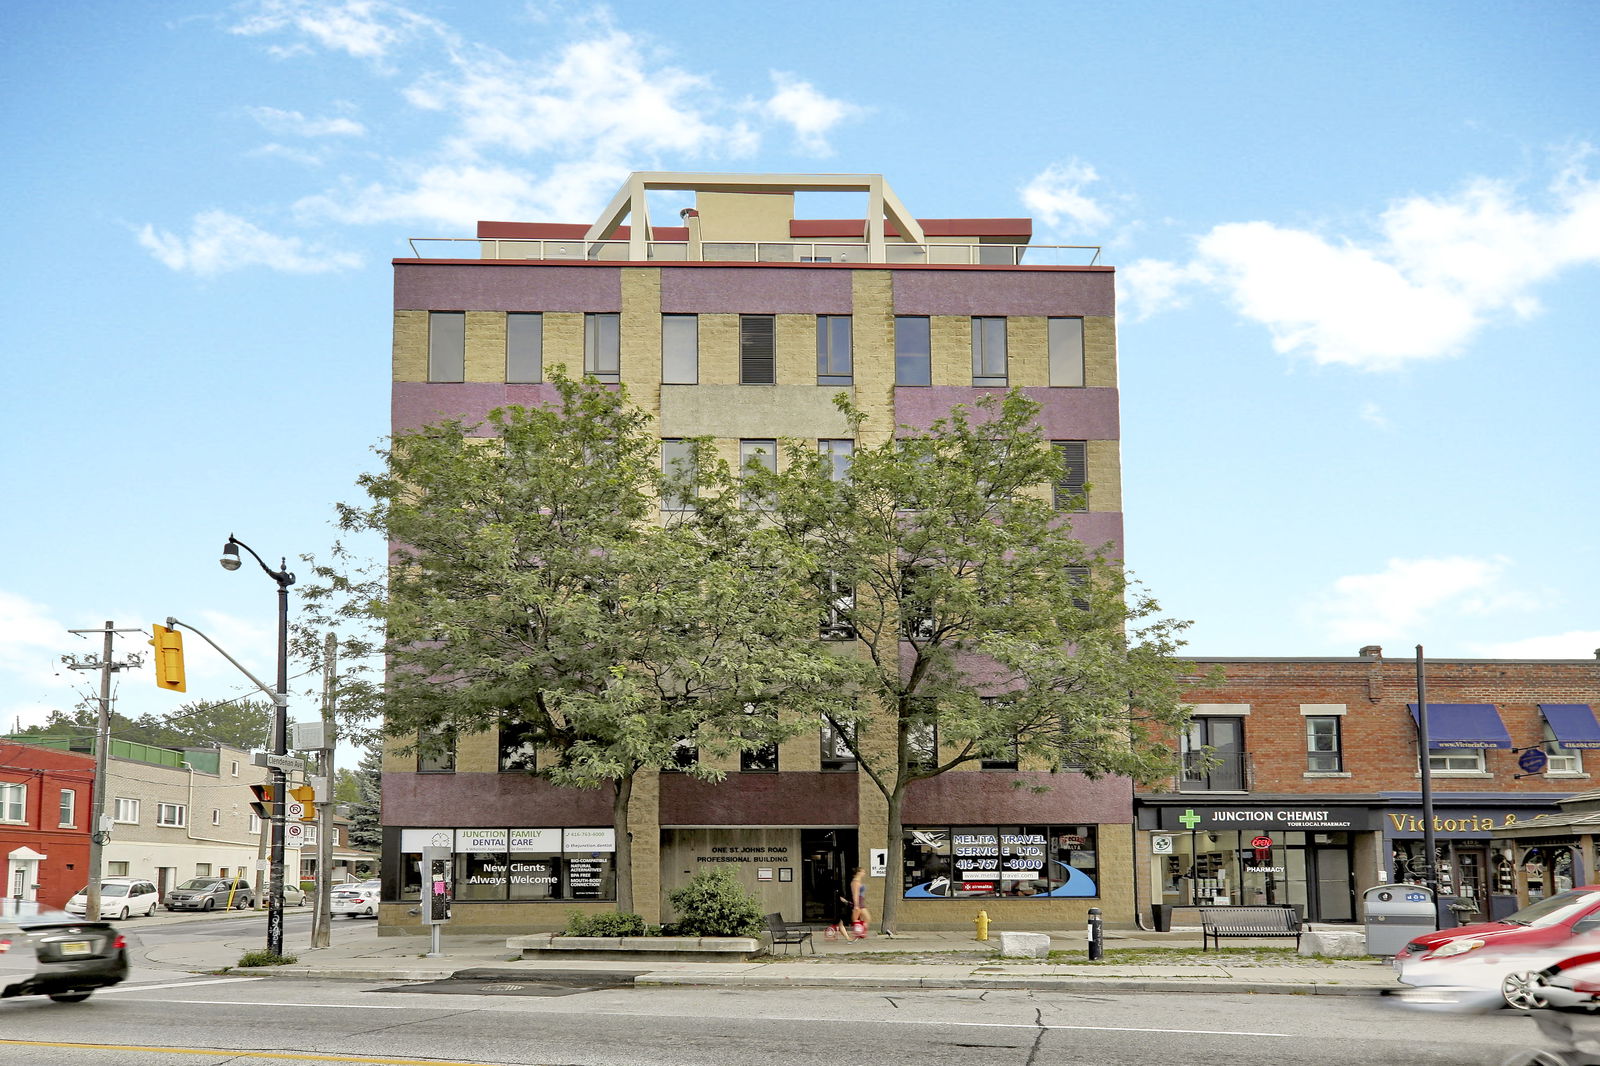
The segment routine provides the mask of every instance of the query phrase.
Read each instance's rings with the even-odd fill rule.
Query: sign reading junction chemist
[[[1270,806],[1223,806],[1164,807],[1159,810],[1159,828],[1163,830],[1209,831],[1255,829],[1336,831],[1345,830],[1369,830],[1375,828],[1371,808],[1274,805]]]

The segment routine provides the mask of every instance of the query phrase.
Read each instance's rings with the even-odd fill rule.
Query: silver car
[[[213,877],[195,877],[182,883],[167,892],[164,903],[167,910],[198,910],[207,911],[232,907],[238,909],[249,909],[253,903],[253,892],[249,883],[241,879]]]
[[[36,903],[0,898],[0,998],[28,995],[45,995],[58,1002],[73,1003],[88,999],[94,990],[124,981],[129,969],[125,940],[108,922],[90,922],[65,912],[41,908]]]

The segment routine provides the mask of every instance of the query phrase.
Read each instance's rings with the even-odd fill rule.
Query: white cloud
[[[361,258],[353,253],[335,252],[311,245],[296,237],[283,237],[266,232],[248,221],[221,210],[210,210],[194,216],[188,236],[178,235],[146,225],[138,231],[138,241],[161,262],[173,270],[209,276],[253,266],[260,266],[291,273],[318,273],[359,267]]]
[[[357,137],[366,135],[366,129],[362,124],[351,119],[339,117],[327,118],[310,118],[300,112],[268,107],[249,108],[250,115],[264,128],[273,133],[307,137],[351,136]]]
[[[1492,658],[1535,659],[1551,658],[1574,659],[1593,659],[1600,648],[1600,630],[1579,630],[1547,636],[1538,636],[1478,646],[1473,655]]]
[[[0,674],[9,679],[3,683],[6,689],[49,686],[60,671],[59,661],[67,627],[48,614],[48,608],[18,595],[0,590]]]
[[[297,214],[309,219],[328,219],[346,224],[369,224],[397,221],[438,225],[450,230],[449,236],[469,232],[478,219],[516,219],[531,215],[580,219],[599,211],[595,203],[620,185],[628,173],[621,165],[594,167],[589,174],[572,174],[570,183],[558,177],[540,183],[522,169],[476,164],[442,164],[425,168],[393,184],[375,183],[305,197],[294,206]],[[576,214],[551,213],[553,207],[576,209]],[[571,197],[568,203],[551,200],[553,192]]]
[[[829,155],[833,151],[827,140],[828,133],[841,122],[863,113],[863,108],[845,101],[828,96],[816,89],[814,85],[787,72],[771,71],[775,92],[759,107],[768,117],[787,124],[793,128],[802,146],[807,150],[819,155]]]
[[[1380,429],[1386,429],[1390,427],[1390,421],[1379,405],[1374,402],[1369,401],[1362,404],[1359,414],[1361,420]]]
[[[1226,295],[1243,317],[1266,326],[1277,351],[1364,370],[1391,370],[1416,361],[1455,356],[1488,324],[1538,313],[1536,287],[1565,271],[1600,262],[1600,183],[1584,170],[1585,147],[1567,159],[1547,187],[1542,206],[1530,206],[1509,183],[1476,178],[1450,196],[1414,196],[1395,202],[1381,215],[1374,233],[1364,238],[1338,237],[1263,221],[1220,224],[1196,240],[1196,255],[1185,265],[1146,260],[1124,270],[1138,312],[1146,315],[1176,305],[1186,285],[1206,285]]]
[[[1507,586],[1503,580],[1510,561],[1502,557],[1480,558],[1457,556],[1427,559],[1390,559],[1382,572],[1344,576],[1335,580],[1330,591],[1304,610],[1310,621],[1335,642],[1363,644],[1415,639],[1432,618],[1446,616],[1483,615],[1502,610],[1523,610],[1533,605],[1530,597]]]
[[[342,52],[357,58],[380,60],[401,44],[442,28],[437,22],[399,5],[378,0],[344,0],[338,3],[319,0],[259,0],[252,13],[230,28],[231,33],[248,37],[292,31],[302,34],[310,41],[274,47],[273,53],[285,57],[308,52],[312,43],[326,50]]]
[[[1100,179],[1093,166],[1077,160],[1052,164],[1033,178],[1021,191],[1021,199],[1027,208],[1053,229],[1072,234],[1103,230],[1111,223],[1111,213],[1104,205],[1086,192],[1086,188]]]

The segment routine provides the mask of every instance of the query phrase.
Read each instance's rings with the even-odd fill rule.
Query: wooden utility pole
[[[319,763],[326,791],[318,805],[318,853],[315,909],[311,943],[312,948],[325,948],[331,945],[331,917],[330,913],[335,794],[335,682],[337,667],[337,641],[334,633],[330,632],[325,636],[324,655],[324,684],[322,714],[324,726],[323,742],[326,746],[320,753]]]

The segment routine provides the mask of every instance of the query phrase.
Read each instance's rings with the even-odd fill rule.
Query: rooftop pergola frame
[[[919,221],[901,203],[881,174],[829,174],[821,175],[634,172],[585,235],[587,241],[607,240],[626,221],[629,225],[629,260],[640,261],[647,259],[651,233],[646,197],[650,190],[735,193],[862,192],[868,196],[867,223],[868,260],[872,262],[887,262],[886,219],[909,242],[924,244],[926,237]]]

